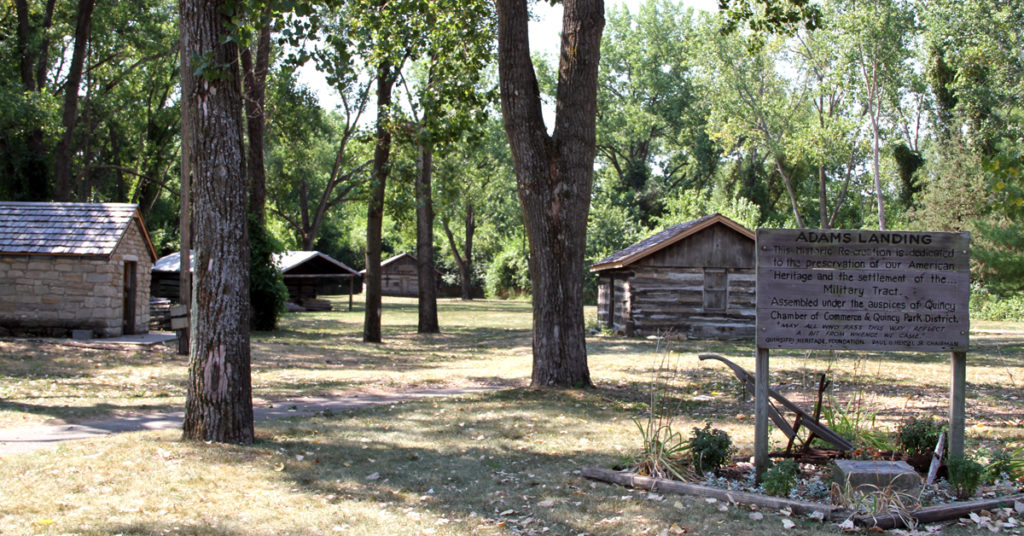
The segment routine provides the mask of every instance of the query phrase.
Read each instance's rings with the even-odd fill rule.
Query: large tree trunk
[[[433,145],[429,141],[420,143],[419,149],[418,170],[415,184],[417,203],[417,264],[418,286],[418,333],[439,333],[437,309],[437,279],[434,263],[433,234],[434,217],[431,190],[433,163]]]
[[[256,219],[259,225],[263,225],[265,219],[266,185],[264,143],[266,119],[265,112],[265,88],[268,71],[271,33],[270,23],[262,24],[259,31],[256,44],[256,56],[254,64],[251,50],[247,49],[242,52],[242,66],[244,71],[245,99],[245,110],[248,138],[249,204],[249,211]]]
[[[193,80],[191,93],[183,96],[193,117],[182,125],[191,127],[195,236],[194,284],[192,298],[190,362],[183,435],[186,439],[250,444],[253,440],[249,335],[249,288],[246,177],[243,141],[242,104],[237,47],[234,40],[224,40],[225,24],[230,21],[225,1],[180,0],[179,8],[183,58],[210,58],[213,63],[207,68],[228,70],[214,80],[203,78]]]
[[[74,49],[64,89],[65,93],[63,115],[63,133],[55,152],[55,200],[60,201],[69,201],[72,188],[71,180],[72,172],[73,136],[78,117],[78,96],[89,39],[94,0],[79,0]]]
[[[364,286],[365,298],[364,332],[363,337],[364,342],[381,342],[381,315],[382,311],[381,292],[381,271],[382,229],[385,189],[389,171],[389,162],[391,143],[391,135],[389,122],[394,78],[392,66],[388,62],[384,62],[378,67],[377,80],[377,106],[376,143],[372,173],[373,180],[367,213],[367,220]]]
[[[526,0],[498,0],[499,72],[503,118],[517,176],[518,192],[530,245],[530,268],[533,296],[533,386],[589,386],[582,296],[586,227],[592,186],[595,139],[597,73],[604,20],[602,0],[565,0],[554,134],[549,137],[543,122],[538,84],[530,57],[527,27],[528,13]]]

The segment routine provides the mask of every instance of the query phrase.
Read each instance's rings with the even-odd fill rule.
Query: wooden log
[[[1024,493],[1001,498],[961,503],[939,505],[923,508],[902,514],[871,515],[856,515],[851,518],[855,524],[866,527],[876,527],[882,529],[888,529],[906,527],[906,522],[904,517],[908,517],[918,524],[924,524],[956,519],[974,512],[996,508],[1011,506],[1017,501],[1024,501]]]
[[[843,519],[847,517],[844,510],[834,506],[762,495],[753,493],[721,489],[670,480],[653,478],[631,473],[591,467],[584,467],[581,471],[582,476],[594,480],[642,489],[703,497],[708,497],[736,504],[755,505],[762,508],[781,509],[789,508],[795,515],[806,515],[820,511],[829,520]]]

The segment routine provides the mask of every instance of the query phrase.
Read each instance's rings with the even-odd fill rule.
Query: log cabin
[[[755,233],[744,226],[718,213],[672,226],[648,238],[610,255],[589,268],[598,275],[598,322],[602,329],[630,336],[657,335],[678,338],[709,339],[739,339],[753,337],[755,328],[756,278]]]

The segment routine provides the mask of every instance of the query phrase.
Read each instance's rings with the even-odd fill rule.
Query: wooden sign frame
[[[759,476],[768,468],[768,399],[769,355],[771,349],[836,349],[878,351],[951,351],[949,446],[951,456],[964,455],[966,353],[969,349],[970,235],[966,233],[852,230],[758,229],[756,237],[757,259],[757,347],[755,383],[755,465]]]

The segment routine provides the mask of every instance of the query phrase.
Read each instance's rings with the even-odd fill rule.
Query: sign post
[[[853,230],[759,229],[757,233],[757,372],[755,402],[755,463],[759,476],[767,467],[767,398],[769,349],[834,349],[880,351],[952,351],[950,422],[950,456],[963,455],[965,363],[969,344],[969,233],[916,232]],[[766,407],[763,415],[757,412],[761,403]]]

